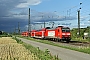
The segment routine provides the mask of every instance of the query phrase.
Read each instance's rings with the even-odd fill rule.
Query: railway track
[[[80,48],[89,48],[90,46],[90,42],[85,42],[73,41],[68,42],[70,43],[64,42],[56,42],[54,41],[52,42],[63,46],[67,46]]]
[[[74,41],[70,41],[70,43],[69,44],[78,46],[82,46],[89,47],[90,46],[90,42],[84,42]]]
[[[66,41],[62,41],[58,42],[55,40],[49,40],[47,41],[52,41],[54,43],[64,46],[68,46],[81,48],[89,48],[90,46],[90,42],[83,42],[77,41],[73,41],[71,40],[68,44]],[[41,39],[39,39],[38,37],[39,40],[43,40]],[[37,38],[36,38],[36,39],[37,39]]]
[[[62,41],[58,42],[55,40],[49,40],[47,41],[52,41],[52,42],[61,46],[71,47],[80,48],[84,49],[85,48],[90,48],[90,42],[83,42],[77,41],[73,41],[71,40],[68,44],[66,41]],[[36,39],[39,40],[43,40],[41,39]]]

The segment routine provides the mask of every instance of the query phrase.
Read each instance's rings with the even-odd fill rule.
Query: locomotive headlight
[[[67,35],[70,35],[70,33],[67,33]]]
[[[62,35],[65,35],[65,33],[62,33]]]

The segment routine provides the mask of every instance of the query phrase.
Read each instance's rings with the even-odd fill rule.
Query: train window
[[[62,28],[62,32],[70,32],[70,29],[68,28]]]
[[[62,29],[62,32],[65,32],[65,29]]]
[[[61,32],[59,30],[58,28],[58,32]]]
[[[46,27],[46,29],[52,29],[50,27]]]

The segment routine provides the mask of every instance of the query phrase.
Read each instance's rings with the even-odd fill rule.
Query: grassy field
[[[0,60],[39,60],[39,58],[38,58],[28,50],[24,47],[23,46],[22,44],[18,44],[16,40],[15,40],[10,37],[4,37],[0,38]]]

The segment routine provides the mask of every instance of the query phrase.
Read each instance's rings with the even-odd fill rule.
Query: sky
[[[28,20],[29,16],[28,18],[29,9],[30,7],[30,15],[31,27],[32,31],[34,29],[40,29],[44,27],[44,26],[43,22],[47,23],[44,25],[47,27],[51,27],[53,22],[54,22],[54,27],[61,26],[61,25],[63,26],[67,26],[71,28],[71,29],[74,28],[78,28],[78,12],[76,11],[80,10],[80,27],[82,28],[86,28],[84,27],[90,26],[90,7],[89,9],[90,4],[90,0],[0,0],[0,30],[8,32],[14,32],[16,28],[16,31],[18,27],[18,23],[19,21],[20,30],[23,31],[27,31],[28,29]]]

